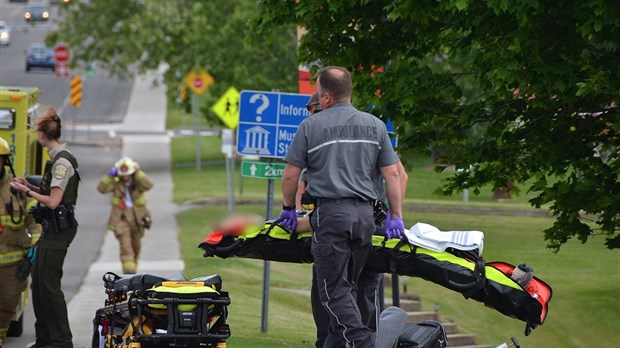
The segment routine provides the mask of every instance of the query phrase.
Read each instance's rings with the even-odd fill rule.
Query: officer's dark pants
[[[33,307],[36,319],[35,324],[36,346],[43,346],[49,345],[61,348],[73,348],[72,335],[69,324],[67,312],[67,307],[63,291],[61,289],[61,280],[63,273],[63,265],[69,244],[76,232],[77,227],[63,232],[60,237],[49,232],[45,233],[37,248],[37,252],[32,274],[32,293]],[[69,240],[61,240],[60,238]]]
[[[373,211],[370,204],[350,199],[324,201],[320,200],[318,206],[312,214],[311,221],[314,233],[311,250],[314,260],[319,298],[322,304],[330,316],[330,325],[329,334],[323,347],[352,347],[357,348],[374,347],[374,332],[363,322],[357,302],[357,297],[359,285],[358,281],[371,247],[371,240],[374,229]]]

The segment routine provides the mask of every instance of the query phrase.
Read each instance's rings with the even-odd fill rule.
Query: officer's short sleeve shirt
[[[75,170],[71,163],[67,159],[63,158],[59,158],[54,164],[51,169],[52,177],[50,184],[50,188],[57,187],[64,191],[65,191],[71,177],[75,174]],[[62,144],[62,145],[50,152],[50,156],[53,158],[60,152],[66,149],[66,144]]]

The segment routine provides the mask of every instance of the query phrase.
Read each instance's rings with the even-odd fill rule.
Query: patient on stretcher
[[[264,225],[273,223],[276,220],[266,220],[258,214],[242,213],[235,213],[216,224],[213,229],[215,232],[219,232],[225,235],[235,236],[239,236],[245,233],[252,232],[263,227]],[[298,223],[295,232],[298,233],[311,232],[311,228],[309,218],[308,216],[298,217]]]
[[[367,270],[378,273],[388,273],[421,278],[462,294],[465,298],[481,302],[487,307],[495,309],[503,314],[526,322],[526,335],[535,327],[543,324],[548,312],[548,304],[552,296],[552,288],[532,274],[534,270],[524,264],[516,266],[506,262],[486,262],[482,257],[484,233],[480,231],[443,231],[431,225],[419,222],[406,231],[401,239],[389,239],[380,235],[373,236],[371,252],[366,263]],[[215,226],[215,231],[205,237],[198,247],[204,251],[204,257],[218,257],[222,258],[237,257],[294,263],[313,263],[311,229],[309,217],[298,217],[297,229],[293,233],[274,221],[266,221],[258,214],[236,214],[226,218]]]
[[[419,222],[404,232],[404,236],[408,239],[411,244],[440,252],[444,251],[449,247],[461,250],[476,250],[480,256],[482,252],[484,235],[482,231],[441,231],[436,227],[429,224]],[[214,231],[219,232],[224,235],[235,236],[239,236],[247,233],[251,233],[261,228],[266,224],[272,224],[275,220],[265,220],[259,214],[237,213],[226,218],[215,226]],[[298,217],[297,227],[294,232],[299,233],[312,232],[309,216],[305,215]],[[380,236],[383,231],[379,231]]]

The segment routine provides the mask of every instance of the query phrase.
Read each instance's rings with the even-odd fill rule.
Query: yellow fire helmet
[[[119,176],[126,176],[134,174],[137,170],[138,165],[135,161],[130,158],[125,156],[126,157],[123,157],[115,163],[115,167]]]
[[[10,156],[12,154],[11,151],[9,144],[5,139],[0,137],[0,155],[8,155]]]

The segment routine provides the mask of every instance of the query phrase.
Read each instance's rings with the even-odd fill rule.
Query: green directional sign
[[[247,177],[266,179],[277,179],[281,178],[284,171],[285,165],[284,163],[273,163],[253,161],[241,161],[241,175]]]

